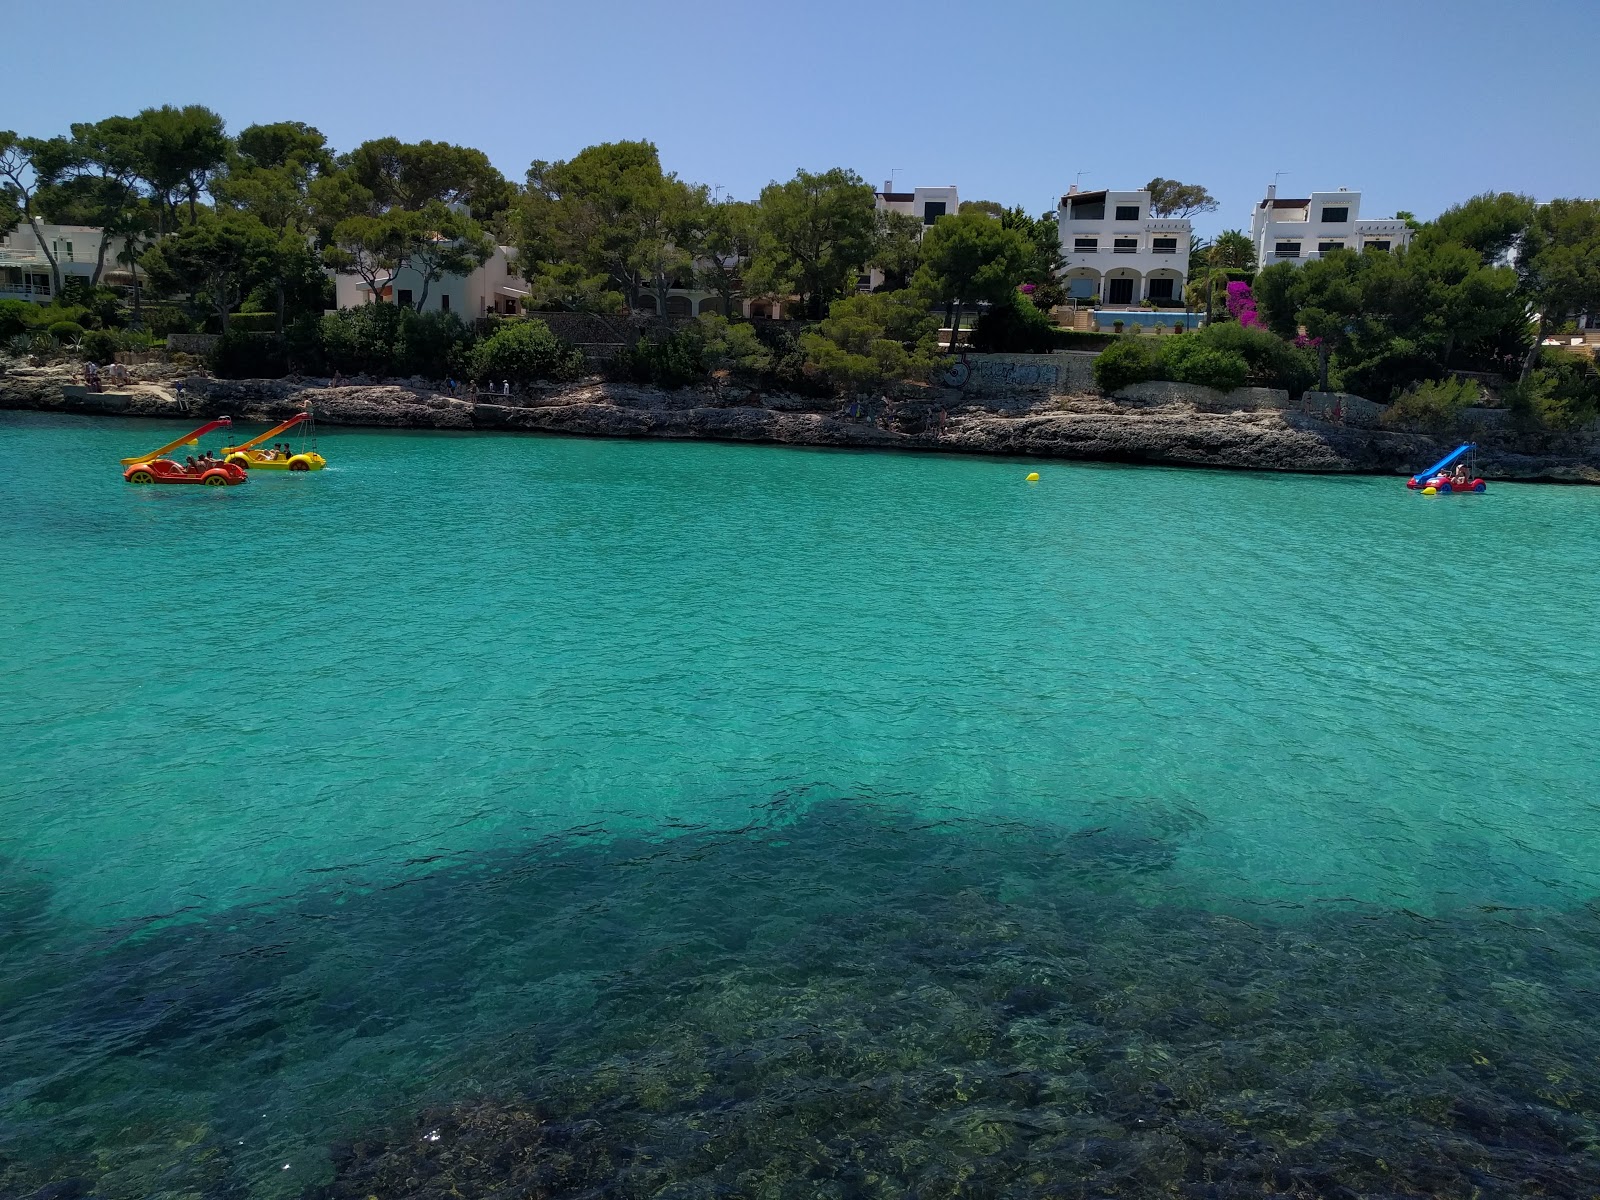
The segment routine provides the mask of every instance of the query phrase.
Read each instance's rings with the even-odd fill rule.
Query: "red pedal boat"
[[[200,438],[213,430],[231,426],[231,418],[223,416],[146,455],[122,459],[124,480],[133,484],[190,484],[212,486],[231,486],[245,483],[249,477],[244,469],[230,463],[217,463],[198,471],[190,471],[183,465],[165,456],[181,447],[197,445]]]

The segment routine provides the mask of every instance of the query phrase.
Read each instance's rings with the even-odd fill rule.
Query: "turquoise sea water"
[[[621,1195],[1098,1195],[1367,1192],[1367,1174],[1401,1195],[1514,1186],[1580,1196],[1594,1188],[1600,1037],[1588,1028],[1600,981],[1600,754],[1595,753],[1600,490],[1517,487],[1430,502],[1385,479],[1289,477],[723,446],[335,430],[322,440],[331,468],[315,476],[257,476],[241,489],[128,488],[115,460],[183,431],[175,426],[0,413],[0,1063],[0,1196],[69,1177],[94,1196],[404,1194],[487,1167],[544,1172],[537,1194],[575,1194],[603,1179]]]

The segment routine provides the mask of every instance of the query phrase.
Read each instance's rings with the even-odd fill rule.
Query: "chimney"
[[[883,192],[886,194],[892,192],[893,180],[888,180],[884,181]]]
[[[1268,186],[1266,196],[1267,200],[1272,200],[1276,198],[1277,186],[1275,182]]]

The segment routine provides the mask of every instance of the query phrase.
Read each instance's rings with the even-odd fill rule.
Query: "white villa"
[[[1145,190],[1079,192],[1075,184],[1059,201],[1058,225],[1065,264],[1062,282],[1071,298],[1107,306],[1137,306],[1148,300],[1159,306],[1182,306],[1192,232],[1190,220],[1153,217],[1150,212],[1150,193]]]
[[[21,299],[47,304],[53,299],[50,263],[30,225],[24,222],[0,240],[0,299]],[[103,233],[101,228],[40,224],[40,233],[56,260],[64,284],[69,278],[80,278],[87,284],[93,277]],[[115,258],[124,248],[125,240],[114,236],[106,246],[102,280],[119,269]]]
[[[895,192],[892,180],[885,182],[883,190],[875,193],[875,207],[878,212],[895,212],[914,217],[921,222],[924,230],[944,215],[956,215],[961,208],[956,185],[937,187],[919,187],[907,192]],[[884,272],[877,268],[872,268],[862,276],[863,290],[874,290],[885,282]]]
[[[1313,259],[1339,249],[1361,251],[1366,249],[1391,250],[1410,243],[1412,231],[1403,219],[1392,217],[1369,220],[1359,220],[1361,192],[1344,189],[1314,192],[1308,198],[1278,198],[1276,185],[1272,185],[1253,213],[1250,235],[1261,267],[1280,262]]]
[[[409,307],[421,305],[423,311],[451,311],[470,321],[492,314],[513,315],[521,312],[530,292],[529,284],[516,273],[514,247],[498,246],[484,264],[466,276],[448,274],[428,284],[426,300],[422,300],[423,282],[420,272],[409,266],[402,268],[380,295],[382,300]],[[356,307],[372,302],[374,297],[368,283],[356,274],[340,273],[335,275],[336,304],[338,308]]]

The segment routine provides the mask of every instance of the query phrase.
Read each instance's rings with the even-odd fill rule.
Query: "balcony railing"
[[[0,283],[0,299],[23,299],[50,298],[52,294],[49,286],[39,287],[28,285],[12,285]]]
[[[1127,247],[1123,246],[1117,246],[1113,248],[1113,252],[1117,254],[1133,254],[1138,253],[1138,246]]]

